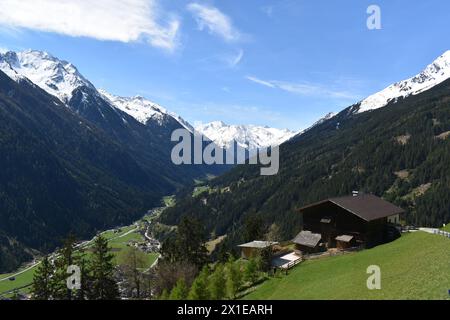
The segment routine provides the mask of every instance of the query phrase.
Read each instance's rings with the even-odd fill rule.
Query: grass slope
[[[268,280],[244,298],[246,299],[303,299],[307,300],[318,299],[450,299],[449,291],[450,287],[450,239],[439,236],[418,232],[413,234],[407,234],[395,242],[353,254],[306,262],[293,269],[288,276],[281,276]],[[366,272],[369,265],[377,265],[381,267],[382,290],[367,290],[366,283],[369,276]]]
[[[5,280],[0,282],[0,293],[2,293],[16,288],[20,288],[28,285],[32,283],[34,273],[37,267],[34,267],[24,272],[19,275],[15,276],[15,280],[11,281],[6,278],[8,278],[14,274],[2,274],[0,275],[0,279],[7,279]],[[24,289],[26,290],[22,290],[22,292],[29,292],[29,289]]]

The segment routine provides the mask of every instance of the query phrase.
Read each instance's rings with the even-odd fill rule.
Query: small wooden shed
[[[354,247],[356,242],[355,241],[354,237],[350,235],[341,235],[335,238],[337,246],[337,248],[343,250],[348,249]]]
[[[262,250],[273,247],[273,246],[278,244],[278,242],[262,241],[254,241],[244,244],[240,245],[237,247],[241,248],[241,254],[242,258],[246,259],[250,259],[258,255]]]
[[[292,241],[295,245],[297,250],[299,250],[303,253],[316,253],[321,251],[322,250],[321,243],[322,238],[321,234],[317,234],[313,233],[310,231],[304,230],[299,233]]]

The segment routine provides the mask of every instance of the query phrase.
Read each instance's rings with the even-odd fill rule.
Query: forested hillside
[[[346,109],[333,118],[311,129],[305,133],[282,145],[280,155],[280,171],[278,175],[265,177],[259,175],[259,166],[241,166],[210,183],[208,191],[193,197],[192,190],[186,190],[178,195],[176,207],[167,210],[160,222],[175,226],[184,215],[192,215],[204,222],[213,237],[228,234],[223,246],[230,248],[245,239],[244,227],[249,218],[261,217],[262,232],[283,240],[292,238],[301,227],[301,216],[296,210],[302,206],[325,198],[351,194],[353,190],[374,194],[392,201],[407,211],[404,217],[407,223],[424,226],[440,226],[450,220],[448,204],[450,200],[450,166],[450,115],[450,81],[447,81],[424,93],[394,102],[383,108],[368,112],[358,113],[359,104]]]
[[[96,229],[127,222],[157,203],[162,189],[155,189],[151,176],[118,144],[111,140],[100,130],[90,123],[71,112],[61,102],[25,80],[18,84],[0,72],[0,166],[0,230],[2,234],[2,250],[0,269],[13,265],[8,260],[8,248],[13,249],[16,262],[23,260],[24,254],[17,254],[18,250],[17,243],[39,249],[51,249],[65,236],[71,231],[80,236],[92,234]]]

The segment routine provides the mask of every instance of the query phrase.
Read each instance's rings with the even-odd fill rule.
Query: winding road
[[[6,281],[10,279],[18,276],[36,267],[40,264],[41,264],[41,261],[39,261],[22,270],[14,274],[12,274],[2,279],[0,279],[0,282]],[[135,228],[121,235],[112,238],[108,240],[108,242],[117,239],[124,237],[138,230],[138,227]],[[88,246],[95,238],[94,236],[94,238],[88,241],[83,242],[75,246],[75,248],[82,248]],[[58,256],[59,255],[54,256],[53,254],[49,257],[57,258]],[[110,230],[102,232],[103,233],[107,232],[112,230]]]

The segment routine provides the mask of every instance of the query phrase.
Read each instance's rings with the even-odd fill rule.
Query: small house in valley
[[[317,245],[316,242],[320,234],[320,240],[325,244],[327,248],[335,248],[344,249],[357,246],[372,247],[382,243],[394,240],[398,235],[392,223],[399,221],[399,217],[404,211],[404,210],[380,198],[373,195],[360,195],[356,194],[352,196],[327,199],[304,207],[299,210],[303,217],[303,232],[298,235],[293,241],[307,251],[311,250],[311,245]]]
[[[241,248],[241,254],[242,258],[246,259],[250,259],[257,256],[264,250],[272,247],[278,244],[278,242],[264,241],[255,241],[240,245],[237,247]]]

